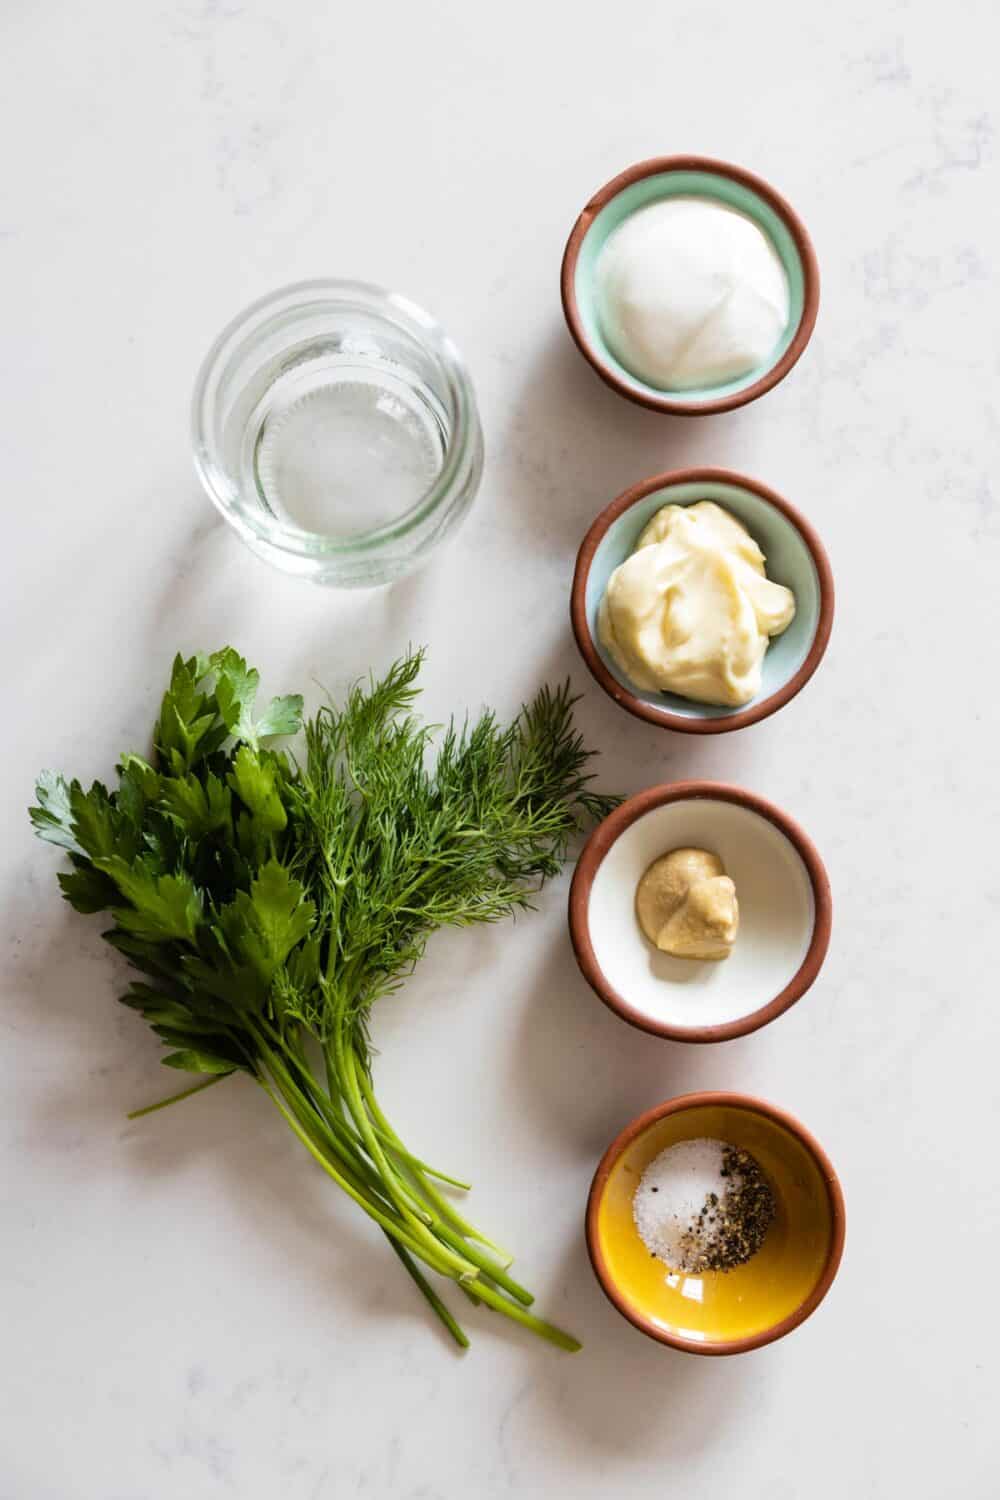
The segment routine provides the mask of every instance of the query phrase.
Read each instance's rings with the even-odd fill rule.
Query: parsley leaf
[[[238,819],[238,847],[245,857],[263,857],[270,848],[273,840],[287,825],[287,814],[277,787],[279,763],[262,757],[247,745],[243,745],[236,751],[227,783],[247,810]]]
[[[305,748],[298,760],[266,743],[302,727],[302,697],[277,696],[257,715],[259,673],[229,647],[212,655],[176,656],[153,731],[151,756],[121,755],[114,789],[42,773],[30,819],[39,836],[65,850],[72,867],[58,876],[63,895],[78,911],[111,916],[105,939],[144,978],[133,981],[121,1001],[142,1015],[168,1052],[163,1062],[200,1079],[161,1104],[188,1097],[237,1070],[250,1075],[320,1165],[381,1227],[415,1283],[459,1344],[468,1341],[423,1272],[459,1281],[477,1299],[566,1349],[576,1342],[527,1311],[531,1296],[508,1275],[509,1260],[435,1188],[436,1173],[408,1151],[381,1110],[374,1091],[368,1024],[373,1004],[399,987],[438,928],[493,922],[530,906],[541,884],[560,870],[571,839],[612,804],[590,789],[589,756],[574,728],[569,688],[541,691],[512,724],[501,725],[491,713],[444,732],[434,757],[431,732],[414,714],[422,652],[410,652],[382,678],[352,688],[342,705],[326,704],[305,725]]]
[[[269,983],[277,969],[312,929],[316,914],[315,903],[304,899],[304,889],[279,862],[271,860],[263,866],[251,885],[249,893],[239,891],[234,901],[219,912],[219,924],[231,952],[247,960],[265,984]]]
[[[110,876],[121,893],[131,904],[130,908],[118,907],[113,909],[113,916],[126,931],[157,941],[180,939],[194,942],[202,913],[202,902],[199,892],[186,875],[156,875],[141,861],[129,864],[118,855],[95,859],[94,863],[97,869]]]
[[[256,669],[248,669],[245,660],[230,647],[211,657],[211,663],[217,674],[216,699],[220,713],[228,731],[234,738],[256,744],[253,711],[259,683],[259,674]]]
[[[171,778],[164,783],[159,805],[181,825],[190,838],[203,839],[216,832],[229,829],[231,821],[231,796],[229,790],[214,773],[209,773],[203,781],[191,772],[181,777]]]
[[[87,863],[74,859],[78,867],[71,873],[60,872],[57,878],[64,897],[81,914],[93,914],[108,910],[116,903],[117,890],[112,880]]]
[[[256,721],[253,716],[260,678],[256,669],[247,667],[245,660],[231,648],[226,648],[211,657],[211,664],[217,674],[216,698],[221,716],[230,734],[236,739],[256,748],[262,738],[297,733],[301,725],[303,701],[301,695],[289,695],[271,700],[260,719]]]
[[[39,774],[36,786],[37,805],[29,807],[29,817],[36,833],[40,838],[74,853],[83,854],[74,832],[69,786],[61,775],[47,770]]]
[[[298,694],[275,697],[270,701],[255,727],[257,738],[261,739],[298,734],[302,724],[303,696]]]

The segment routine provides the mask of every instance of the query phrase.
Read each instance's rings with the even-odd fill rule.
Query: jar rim
[[[355,556],[405,537],[443,505],[463,477],[480,427],[471,378],[459,350],[445,330],[425,309],[404,295],[359,279],[315,278],[287,284],[251,302],[222,328],[201,363],[192,395],[191,424],[195,467],[203,486],[218,510],[248,541],[258,540],[295,558]],[[248,505],[238,484],[218,460],[213,427],[217,382],[228,360],[281,314],[306,311],[313,302],[318,310],[334,306],[367,312],[402,330],[432,354],[445,382],[453,423],[442,468],[425,491],[396,519],[347,538],[331,536],[281,520],[258,505]]]

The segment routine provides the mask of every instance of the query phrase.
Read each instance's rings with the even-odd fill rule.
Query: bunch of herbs
[[[589,755],[574,727],[569,688],[543,689],[512,723],[502,727],[491,712],[444,732],[433,758],[433,733],[412,713],[422,653],[410,652],[380,680],[353,687],[342,706],[325,705],[303,725],[301,696],[278,697],[257,711],[258,674],[232,648],[176,661],[155,727],[151,757],[123,754],[114,791],[43,772],[30,816],[38,834],[67,852],[72,869],[58,876],[64,897],[81,913],[111,915],[105,938],[140,973],[121,1000],[142,1014],[169,1051],[163,1062],[200,1079],[141,1115],[240,1072],[253,1079],[320,1167],[380,1228],[427,1301],[461,1346],[468,1339],[426,1273],[453,1280],[463,1293],[569,1350],[577,1341],[530,1312],[531,1295],[509,1275],[510,1257],[465,1218],[446,1189],[468,1185],[430,1167],[404,1145],[375,1097],[368,1023],[374,1002],[400,988],[435,930],[501,920],[527,907],[543,882],[559,870],[572,838],[614,804],[590,789]],[[304,728],[304,749],[298,758],[273,743]]]

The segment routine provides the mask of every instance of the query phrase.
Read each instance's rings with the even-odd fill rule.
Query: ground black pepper
[[[729,1270],[747,1262],[760,1248],[775,1216],[774,1194],[768,1181],[756,1158],[741,1148],[725,1145],[719,1175],[730,1182],[721,1196],[711,1192],[691,1227],[681,1239],[687,1273]]]

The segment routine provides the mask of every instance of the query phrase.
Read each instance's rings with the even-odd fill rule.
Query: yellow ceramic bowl
[[[631,1123],[612,1143],[597,1169],[589,1196],[586,1224],[588,1248],[595,1272],[608,1297],[625,1317],[648,1336],[687,1352],[718,1355],[744,1352],[777,1339],[799,1325],[818,1305],[834,1280],[843,1248],[846,1221],[843,1197],[834,1169],[820,1146],[794,1118],[766,1102],[739,1094],[709,1092],[682,1096],[655,1107]],[[641,1175],[654,1156],[679,1141],[703,1137],[721,1140],[750,1151],[767,1174],[775,1194],[776,1216],[762,1247],[748,1263],[730,1271],[691,1275],[673,1272],[644,1247],[633,1221],[632,1200]]]

